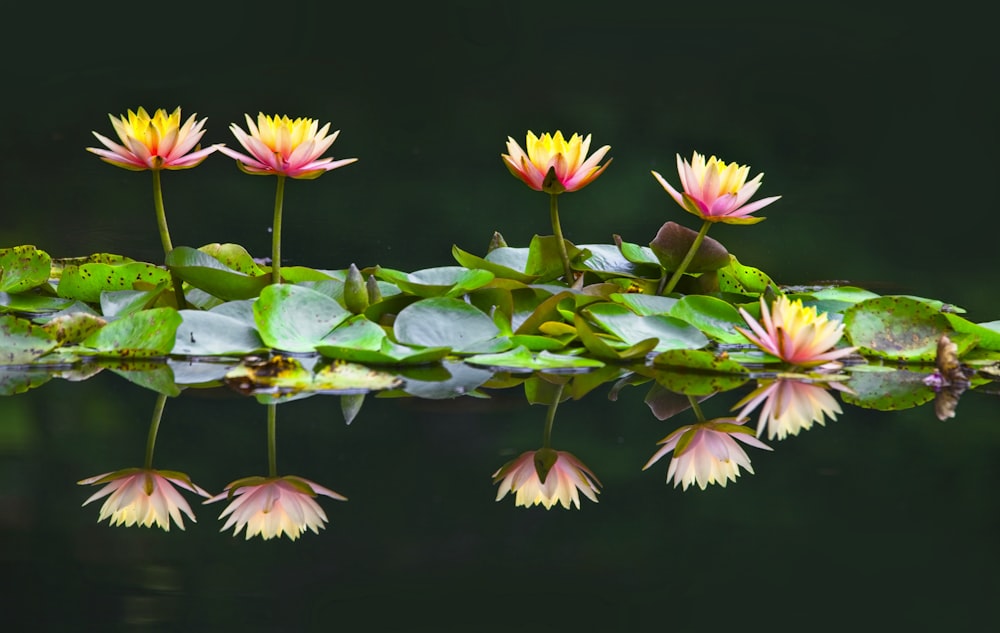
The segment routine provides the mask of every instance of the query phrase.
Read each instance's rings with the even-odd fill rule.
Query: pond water
[[[172,3],[168,15],[123,14],[119,5],[18,3],[4,9],[9,33],[0,41],[11,95],[0,103],[0,248],[32,244],[58,258],[109,252],[160,263],[148,174],[113,168],[86,151],[114,117],[142,105],[208,117],[206,143],[238,144],[227,127],[259,112],[314,117],[342,131],[331,154],[360,161],[314,181],[289,181],[285,199],[284,254],[288,264],[333,270],[380,265],[406,271],[453,264],[452,246],[483,254],[495,230],[517,247],[550,230],[546,197],[510,177],[500,158],[507,137],[558,130],[593,134],[595,148],[610,143],[614,163],[598,182],[561,200],[565,236],[576,244],[649,243],[666,220],[694,224],[649,174],[656,169],[673,181],[675,154],[710,153],[766,173],[761,196],[782,195],[760,226],[718,226],[711,233],[743,261],[790,285],[845,279],[878,293],[928,296],[962,307],[976,324],[1000,318],[995,255],[996,203],[968,170],[992,164],[997,144],[998,93],[981,88],[999,61],[990,23],[964,11],[819,11],[801,3],[716,7],[577,2],[567,9],[446,2],[393,7],[295,1],[281,5]],[[647,403],[652,382],[618,385],[608,379],[557,406],[551,447],[574,454],[601,480],[597,503],[581,495],[579,508],[518,507],[512,494],[497,501],[496,469],[542,444],[549,407],[530,403],[521,378],[469,384],[472,394],[369,393],[348,424],[344,411],[359,399],[325,392],[275,406],[277,471],[307,478],[348,498],[317,497],[329,520],[319,533],[264,541],[221,529],[225,501],[207,505],[186,492],[196,518],[181,529],[110,527],[84,478],[142,464],[162,376],[145,381],[138,369],[0,375],[0,562],[8,580],[0,604],[11,630],[208,631],[703,631],[988,630],[994,623],[1000,561],[1000,432],[996,381],[962,392],[952,417],[941,416],[923,366],[899,411],[857,407],[845,391],[826,391],[841,410],[783,439],[761,437],[773,450],[744,446],[753,467],[725,485],[676,487],[666,479],[670,455],[643,469],[671,430],[697,421],[688,401]],[[153,465],[183,472],[214,495],[237,478],[268,474],[268,404],[213,379],[201,384],[177,362],[186,387],[165,400]],[[196,169],[164,174],[164,194],[175,245],[238,243],[260,258],[270,251],[274,179],[248,177],[218,154]],[[699,402],[705,418],[727,417],[756,384],[752,380]],[[584,377],[559,373],[551,384]]]

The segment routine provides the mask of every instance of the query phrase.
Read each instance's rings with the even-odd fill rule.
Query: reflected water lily
[[[756,432],[757,436],[761,437],[766,427],[768,439],[784,440],[788,435],[796,436],[802,430],[809,430],[815,422],[823,426],[827,418],[833,420],[843,411],[836,398],[831,394],[830,389],[850,392],[849,388],[836,381],[820,383],[795,379],[778,378],[771,380],[759,380],[757,388],[733,406],[733,410],[741,408],[735,417],[742,419],[747,418],[756,408],[761,407]]]
[[[259,535],[265,540],[285,535],[294,541],[308,529],[317,534],[329,519],[315,499],[316,495],[324,495],[337,500],[346,501],[346,497],[314,482],[297,476],[287,475],[280,477],[249,477],[235,481],[227,485],[223,492],[206,500],[206,504],[226,499],[232,500],[218,518],[228,518],[220,531],[224,531],[235,525],[234,536],[244,529],[246,539]]]
[[[209,498],[210,494],[192,482],[189,476],[181,472],[158,470],[146,468],[129,468],[80,480],[79,485],[105,485],[85,501],[83,505],[107,496],[99,515],[98,522],[109,519],[109,525],[130,527],[134,525],[145,527],[157,526],[169,532],[171,520],[184,530],[182,513],[195,523],[195,517],[188,503],[174,486]]]
[[[600,482],[591,470],[571,453],[544,448],[536,451],[528,451],[505,464],[493,474],[493,482],[499,484],[496,500],[500,501],[509,493],[515,494],[515,506],[529,507],[537,504],[549,509],[558,503],[568,510],[573,505],[580,509],[580,492],[596,504]]]
[[[643,471],[673,450],[673,454],[668,467],[667,482],[674,481],[674,487],[681,485],[684,490],[696,483],[703,491],[709,484],[718,484],[725,488],[728,481],[735,481],[739,475],[741,467],[750,474],[754,472],[747,454],[739,444],[742,443],[767,450],[772,449],[756,438],[753,431],[743,426],[745,419],[729,418],[721,418],[678,428],[659,442],[661,447],[644,466]]]

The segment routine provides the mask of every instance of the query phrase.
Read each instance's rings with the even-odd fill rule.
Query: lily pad
[[[485,258],[481,258],[465,251],[453,245],[452,254],[456,261],[463,266],[470,269],[479,269],[491,272],[496,278],[511,279],[527,284],[537,279],[537,275],[529,275],[523,272],[527,262],[528,250],[505,247],[497,248],[489,252]]]
[[[851,390],[840,394],[844,402],[865,408],[885,411],[906,409],[922,405],[933,400],[937,393],[922,381],[931,373],[930,367],[920,371],[901,368],[888,368],[876,366],[853,368],[846,385]]]
[[[256,329],[239,320],[214,311],[181,310],[180,314],[183,320],[176,330],[176,338],[172,353],[178,355],[202,356],[225,355],[240,355],[263,351],[266,347]]]
[[[0,365],[8,365],[27,364],[57,347],[59,343],[49,331],[26,320],[17,318],[11,315],[0,315],[0,361]]]
[[[193,248],[181,246],[173,249],[166,257],[167,267],[181,279],[194,287],[226,301],[255,298],[271,283],[271,274],[261,274],[254,276],[230,268],[210,254]]]
[[[467,363],[489,367],[496,370],[522,370],[526,371],[545,370],[586,370],[605,366],[603,362],[593,359],[576,356],[552,353],[545,351],[534,353],[526,347],[521,346],[503,353],[474,355],[464,359]]]
[[[176,331],[182,320],[181,315],[174,308],[165,307],[149,309],[115,319],[83,340],[80,344],[86,354],[95,356],[124,358],[165,356],[170,353],[175,341]]]
[[[654,349],[660,352],[672,349],[699,349],[708,344],[709,340],[699,329],[673,316],[661,315],[639,316],[620,304],[609,302],[591,304],[583,312],[604,329],[626,343],[632,345],[653,338],[659,339]]]
[[[477,308],[461,300],[444,297],[436,297],[418,301],[406,307],[397,315],[393,328],[395,339],[404,344],[427,347],[449,347],[455,350],[472,349],[477,344],[492,340],[501,332],[490,317]]]
[[[669,315],[685,322],[695,327],[708,336],[717,341],[725,343],[745,343],[747,339],[733,328],[737,326],[746,327],[746,323],[739,313],[737,309],[727,302],[710,296],[702,295],[685,295],[670,310]]]
[[[57,288],[58,296],[90,303],[100,302],[101,294],[106,291],[135,290],[147,290],[170,282],[169,272],[151,264],[140,262],[129,262],[120,264],[90,263],[68,266],[63,269]]]
[[[951,323],[943,313],[924,301],[904,296],[884,296],[862,301],[849,308],[844,315],[845,333],[851,344],[858,347],[860,354],[902,361],[927,363],[935,361],[938,341],[941,335],[947,333],[958,346],[959,355],[963,354],[976,343],[975,337],[968,335],[952,335]]]
[[[0,292],[19,293],[44,284],[49,280],[51,268],[51,258],[46,252],[42,251],[31,245],[24,245],[10,248],[0,248]]]
[[[337,302],[326,295],[304,287],[286,284],[274,284],[266,287],[253,305],[256,326],[262,340],[268,347],[289,352],[312,352],[334,328],[352,315]]]
[[[494,279],[494,274],[486,270],[478,269],[470,269],[460,266],[446,266],[420,270],[410,273],[380,267],[377,272],[378,277],[391,282],[404,291],[420,297],[427,297],[458,296],[485,285]]]

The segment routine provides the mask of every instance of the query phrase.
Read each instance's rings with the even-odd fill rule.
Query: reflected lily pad
[[[606,364],[597,360],[583,357],[561,354],[556,354],[546,351],[535,353],[525,347],[521,346],[503,353],[473,355],[464,360],[471,364],[485,366],[497,370],[586,370],[602,367]]]
[[[936,392],[922,381],[933,371],[930,367],[920,370],[874,366],[852,368],[850,377],[845,384],[852,390],[840,394],[844,402],[861,407],[885,411],[906,409],[922,405],[934,400]]]

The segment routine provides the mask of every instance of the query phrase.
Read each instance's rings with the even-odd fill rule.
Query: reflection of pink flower
[[[328,135],[329,122],[319,129],[317,121],[307,118],[290,119],[286,116],[268,116],[259,112],[256,125],[249,115],[245,115],[249,134],[234,123],[229,127],[239,142],[251,155],[247,155],[224,147],[219,150],[238,161],[238,166],[244,172],[255,175],[283,175],[296,179],[314,179],[326,172],[357,161],[357,158],[334,160],[328,157],[320,158],[330,147],[339,135],[339,130]]]
[[[643,471],[669,452],[674,451],[667,473],[667,482],[674,481],[674,486],[682,485],[684,490],[694,482],[703,490],[710,484],[717,483],[724,488],[729,480],[735,481],[739,474],[740,466],[753,475],[749,458],[737,441],[766,450],[772,450],[755,437],[752,431],[742,426],[747,421],[734,418],[722,418],[678,428],[658,443],[662,445],[644,466]]]
[[[536,451],[528,451],[499,468],[493,475],[493,482],[500,483],[496,500],[500,500],[510,492],[515,492],[515,506],[528,507],[539,504],[549,509],[558,502],[566,509],[570,508],[571,503],[580,508],[579,492],[583,492],[591,501],[597,502],[599,480],[586,466],[570,453],[551,449],[540,449]]]
[[[119,118],[109,117],[121,144],[116,143],[97,132],[92,133],[108,149],[86,148],[110,164],[134,171],[166,169],[176,170],[190,168],[199,164],[211,153],[222,146],[214,145],[204,149],[197,149],[197,145],[204,133],[203,127],[207,119],[196,120],[196,115],[190,116],[182,126],[180,107],[168,115],[164,109],[158,109],[151,118],[142,106],[136,112],[130,111]]]
[[[802,367],[817,366],[846,356],[856,351],[856,347],[834,348],[843,336],[844,325],[841,321],[829,320],[826,313],[818,314],[815,306],[805,307],[800,299],[790,300],[782,294],[768,308],[763,297],[760,298],[762,325],[742,307],[738,310],[752,331],[737,327],[735,328],[757,347],[789,364]]]
[[[314,498],[318,493],[337,500],[347,500],[344,496],[320,485],[300,477],[292,476],[278,477],[249,477],[235,481],[226,486],[223,492],[208,499],[204,503],[211,503],[224,499],[233,499],[219,518],[230,516],[220,531],[224,531],[235,525],[234,537],[246,526],[245,539],[260,534],[265,540],[285,534],[293,541],[308,529],[318,534],[328,518]]]
[[[179,472],[136,468],[130,468],[80,480],[79,485],[106,485],[86,500],[83,505],[108,495],[101,509],[98,522],[110,517],[109,524],[115,525],[151,527],[154,523],[165,531],[169,531],[171,519],[183,530],[182,511],[194,523],[195,517],[188,503],[174,487],[175,485],[205,497],[211,495],[193,483],[187,475]]]
[[[512,137],[508,137],[507,146],[508,154],[502,155],[505,164],[510,172],[534,190],[555,193],[569,192],[581,189],[599,176],[610,163],[611,159],[601,167],[597,166],[611,147],[606,145],[587,158],[592,136],[582,137],[575,133],[567,141],[559,130],[553,135],[546,133],[537,138],[530,130],[526,137],[526,150],[522,149]],[[544,185],[545,179],[550,169],[554,169],[556,182],[550,184],[547,189]]]
[[[847,387],[835,381],[821,384],[791,379],[760,380],[757,388],[736,404],[733,408],[742,407],[736,416],[741,419],[746,418],[753,410],[762,405],[756,435],[760,437],[765,427],[768,429],[768,439],[784,440],[788,435],[797,435],[800,430],[809,430],[814,422],[823,425],[827,416],[833,421],[842,411],[840,405],[830,392],[830,388],[842,391],[850,391]]]
[[[780,196],[765,198],[749,204],[749,200],[759,188],[763,174],[759,174],[750,181],[746,181],[749,171],[749,166],[740,166],[735,163],[726,163],[713,156],[706,161],[704,155],[694,152],[690,164],[677,155],[677,168],[683,192],[676,191],[656,170],[651,173],[676,202],[687,211],[707,221],[734,224],[750,224],[762,221],[763,217],[751,217],[752,213],[778,200]]]

